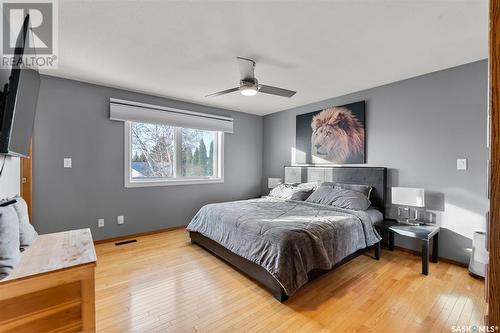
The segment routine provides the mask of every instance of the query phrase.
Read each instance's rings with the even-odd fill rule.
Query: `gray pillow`
[[[0,279],[2,279],[8,275],[19,261],[20,259],[19,225],[18,217],[12,205],[4,207],[0,207]]]
[[[302,188],[298,188],[294,190],[292,195],[289,200],[305,201],[313,192],[315,190],[311,188],[306,188],[300,189]]]
[[[16,199],[16,203],[12,205],[16,211],[19,221],[19,233],[20,247],[22,251],[29,246],[34,242],[38,235],[34,228],[30,223],[29,219],[28,208],[25,200],[21,196],[17,196],[12,199]]]
[[[329,187],[338,187],[342,189],[351,190],[356,191],[362,193],[368,198],[370,198],[372,187],[368,185],[352,184],[339,183],[331,182],[324,182],[320,184],[320,186]]]
[[[333,187],[329,187],[321,186],[313,192],[306,200],[308,202],[329,205],[331,201],[330,195],[331,196],[334,189]]]
[[[297,184],[294,190],[294,192],[290,200],[292,200],[305,201],[313,192],[313,191],[317,189],[319,183],[313,182],[309,183],[303,183]]]
[[[306,201],[325,205],[329,205],[341,208],[353,210],[365,210],[372,204],[368,199],[363,193],[356,191],[338,188],[338,187],[320,187],[315,191],[308,197]]]

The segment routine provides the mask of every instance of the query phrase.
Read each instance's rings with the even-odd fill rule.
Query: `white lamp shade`
[[[281,178],[268,178],[268,188],[274,188],[281,184]]]
[[[425,192],[423,188],[418,188],[396,187],[392,187],[391,198],[392,196],[392,204],[399,205],[418,207],[425,207],[425,200],[424,198]]]

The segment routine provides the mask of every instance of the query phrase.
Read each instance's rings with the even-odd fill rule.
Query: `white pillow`
[[[271,190],[269,194],[270,197],[274,197],[279,199],[288,200],[293,200],[302,201],[306,200],[309,196],[315,189],[315,184],[303,183],[305,184],[281,184]]]

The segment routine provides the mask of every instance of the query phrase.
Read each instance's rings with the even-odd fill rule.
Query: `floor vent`
[[[117,242],[116,241],[115,246],[123,245],[131,243],[134,243],[138,241],[135,239],[130,239],[132,240],[127,240],[119,242]]]

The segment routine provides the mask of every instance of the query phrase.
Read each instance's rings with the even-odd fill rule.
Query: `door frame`
[[[486,284],[486,297],[488,304],[488,312],[486,320],[489,326],[500,326],[500,0],[490,0],[489,5],[489,71],[490,131],[490,205],[488,235],[488,242],[489,260]]]
[[[29,152],[29,156],[25,158],[20,158],[20,195],[26,202],[28,207],[28,211],[30,223],[32,223],[32,154],[32,143],[30,143]]]

